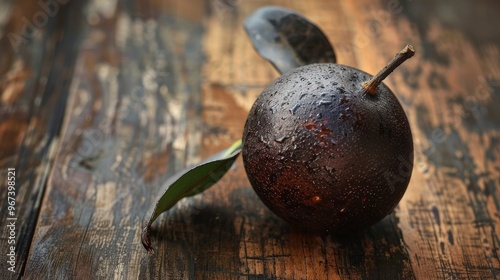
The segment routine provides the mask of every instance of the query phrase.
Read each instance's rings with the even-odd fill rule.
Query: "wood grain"
[[[60,12],[51,16],[46,14],[39,19],[35,16],[40,10],[29,1],[14,1],[2,4],[9,13],[5,15],[5,22],[1,29],[4,35],[0,41],[0,52],[2,56],[0,63],[0,89],[2,93],[0,101],[0,159],[2,190],[0,197],[2,204],[0,214],[3,229],[7,222],[7,194],[3,186],[7,181],[7,168],[16,168],[16,238],[15,251],[17,256],[15,273],[8,271],[5,257],[11,244],[3,240],[0,246],[2,253],[2,275],[8,275],[14,279],[22,275],[27,259],[40,208],[40,204],[48,174],[52,167],[54,158],[59,146],[58,137],[64,114],[75,54],[74,47],[78,42],[79,25],[78,20],[80,4],[64,5],[59,6]],[[69,22],[69,17],[73,17],[74,22],[72,32],[66,31],[62,27]],[[30,30],[30,23],[34,27]]]
[[[500,35],[487,31],[500,23],[495,13],[500,5],[492,0],[479,4],[467,1],[318,0],[234,1],[223,0],[167,1],[69,1],[16,53],[6,34],[23,30],[22,16],[30,18],[41,9],[34,1],[5,1],[6,12],[0,15],[0,90],[0,160],[2,185],[6,181],[4,169],[15,166],[18,171],[19,222],[16,273],[9,273],[8,279],[157,279],[495,279],[500,277],[499,239],[500,209],[500,113]],[[338,62],[375,74],[408,42],[415,47],[417,54],[384,81],[399,98],[409,118],[415,145],[415,165],[408,191],[394,212],[376,225],[344,238],[306,234],[287,225],[265,207],[250,187],[240,158],[221,181],[203,194],[183,200],[154,223],[151,238],[157,254],[148,255],[140,243],[140,233],[146,212],[163,183],[173,173],[227,147],[241,136],[247,114],[257,96],[278,74],[270,64],[256,54],[242,27],[242,21],[254,10],[269,3],[297,10],[321,27],[335,48]],[[1,225],[7,218],[6,208],[0,208]],[[2,231],[2,256],[8,250]],[[7,200],[2,190],[0,199]]]

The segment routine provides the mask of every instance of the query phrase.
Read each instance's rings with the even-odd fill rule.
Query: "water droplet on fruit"
[[[349,100],[349,98],[345,95],[340,99],[339,104],[344,104],[348,102]]]
[[[330,100],[323,99],[319,101],[318,104],[319,105],[328,105],[332,103],[332,101]]]
[[[263,136],[260,136],[259,140],[263,143],[267,145],[268,145],[268,143],[264,138]]]
[[[286,136],[283,136],[281,137],[273,139],[275,140],[275,142],[281,143],[290,137]]]
[[[300,104],[298,103],[293,106],[293,108],[289,111],[293,114],[295,114],[295,113],[300,106]]]
[[[325,168],[329,173],[333,174],[335,172],[335,168],[334,168],[330,166],[325,166]]]

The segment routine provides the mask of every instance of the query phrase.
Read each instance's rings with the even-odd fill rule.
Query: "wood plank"
[[[11,216],[7,207],[1,207],[0,214],[3,227],[15,222],[15,244],[7,242],[7,238],[3,239],[0,248],[2,252],[2,275],[11,279],[17,279],[21,277],[26,263],[45,185],[58,145],[58,137],[66,104],[68,88],[73,66],[75,52],[73,48],[78,42],[77,37],[79,33],[79,4],[53,6],[48,12],[30,1],[7,1],[1,4],[4,13],[0,18],[2,34],[0,42],[0,52],[2,56],[0,63],[0,90],[1,94],[0,105],[0,178],[2,186],[7,183],[7,168],[15,168],[16,187],[15,194],[15,211]],[[8,271],[7,258],[11,246],[15,246],[16,263],[14,272]],[[1,206],[7,205],[7,193],[3,187],[0,196]],[[64,32],[64,26],[71,20],[67,17],[71,15],[72,29]],[[6,220],[12,217],[18,220]]]
[[[146,4],[140,1],[97,1],[89,4],[86,10],[87,25],[83,37],[83,42],[78,49],[78,58],[72,84],[62,144],[49,180],[24,278],[81,278],[88,279],[113,277],[141,279],[168,274],[177,277],[186,273],[189,263],[170,265],[148,261],[139,239],[143,218],[162,182],[176,170],[198,160],[201,137],[200,98],[202,52],[201,37],[203,30],[200,22],[204,12],[197,15],[190,12],[191,8],[176,1],[151,1]],[[185,247],[168,246],[169,253],[189,259]],[[184,225],[174,234],[183,236],[189,227]],[[183,220],[180,205],[175,212],[180,224]],[[162,251],[166,250],[167,242],[162,242]]]
[[[50,172],[29,254],[19,255],[27,263],[24,274],[25,279],[172,279],[494,279],[500,271],[499,247],[500,171],[497,164],[500,153],[500,116],[496,109],[500,104],[500,35],[489,33],[479,18],[495,27],[499,22],[495,13],[499,4],[487,0],[483,6],[465,1],[380,1],[318,0],[305,1],[276,0],[271,3],[297,10],[319,25],[335,47],[339,62],[374,74],[406,43],[414,44],[418,54],[385,81],[396,93],[409,117],[415,144],[415,167],[408,191],[394,212],[376,225],[344,238],[306,234],[289,226],[266,208],[250,187],[240,158],[223,180],[203,194],[183,200],[153,224],[152,240],[157,254],[148,255],[139,241],[145,212],[153,202],[162,182],[176,171],[226,147],[241,136],[247,113],[262,89],[278,75],[271,65],[256,55],[240,24],[251,12],[270,1],[158,1],[107,0],[76,4],[59,15],[64,22],[84,16],[73,35],[66,37],[64,28],[41,37],[51,55],[43,56],[27,46],[28,61],[44,58],[38,65],[38,72],[17,72],[3,83],[20,95],[2,116],[0,137],[18,138],[17,142],[1,140],[2,167],[25,164],[20,155],[27,159],[28,149],[41,141],[44,161],[29,165],[45,174],[25,183],[39,187],[31,196],[40,199],[46,174]],[[68,82],[71,81],[62,137],[56,142],[61,110]],[[29,90],[20,86],[26,78],[35,80],[44,75],[32,73],[50,73],[47,83]],[[16,59],[0,60],[0,73],[12,73]],[[48,97],[48,106],[30,105],[33,93]],[[25,136],[36,128],[48,131],[50,141],[32,132],[37,138]],[[30,216],[23,215],[22,220],[34,224],[37,210],[30,210]],[[8,92],[4,86],[1,100],[10,100]],[[59,74],[65,77],[62,83],[56,82]],[[30,121],[24,127],[13,124]],[[8,22],[3,31],[13,28]],[[53,87],[57,94],[47,95]],[[53,67],[45,62],[55,60]]]

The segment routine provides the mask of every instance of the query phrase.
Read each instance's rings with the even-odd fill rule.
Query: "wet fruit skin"
[[[355,68],[337,64],[313,64],[294,69],[273,81],[256,100],[249,114],[244,128],[242,156],[247,175],[252,186],[265,205],[279,216],[291,224],[309,231],[338,234],[345,234],[377,222],[390,213],[402,198],[410,179],[413,165],[413,145],[409,122],[400,104],[390,89],[383,83],[378,86],[376,95],[366,94],[361,84],[372,76]]]

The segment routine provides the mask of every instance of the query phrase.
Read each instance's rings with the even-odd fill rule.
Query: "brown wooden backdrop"
[[[0,2],[0,206],[1,279],[136,279],[490,279],[499,278],[500,182],[500,22],[498,1],[366,0],[253,1],[247,0],[174,1],[58,0],[31,1],[27,0],[5,0]],[[149,256],[140,244],[140,232],[145,214],[163,181],[176,171],[222,149],[240,138],[248,110],[261,90],[279,74],[255,53],[242,28],[242,20],[258,7],[270,4],[296,9],[320,26],[334,45],[339,62],[374,74],[407,43],[413,44],[418,54],[385,81],[399,97],[411,123],[416,152],[414,172],[408,191],[396,210],[379,224],[344,239],[308,235],[290,227],[264,207],[249,185],[240,158],[221,182],[203,194],[182,201],[155,223],[152,238],[157,253]],[[16,168],[16,272],[7,271],[7,168]]]

